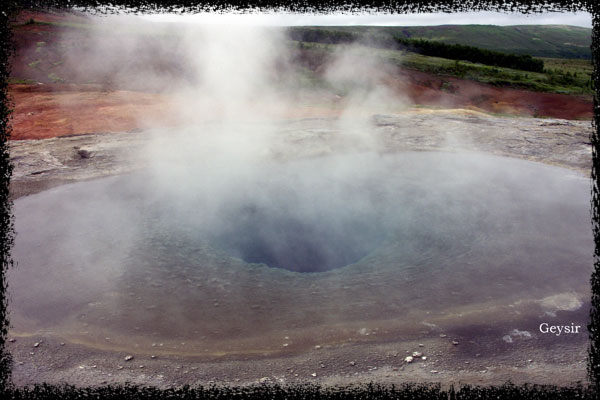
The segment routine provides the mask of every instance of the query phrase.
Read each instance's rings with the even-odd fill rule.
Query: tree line
[[[542,60],[536,59],[529,55],[521,55],[506,53],[479,48],[471,46],[456,44],[451,44],[435,41],[431,41],[420,39],[406,39],[397,37],[396,40],[404,49],[427,56],[432,56],[450,59],[467,61],[500,67],[504,67],[509,68],[540,73],[544,71],[544,64]]]
[[[529,55],[520,55],[489,50],[467,45],[453,44],[421,39],[410,39],[399,37],[393,37],[385,35],[362,35],[349,32],[310,28],[293,28],[288,31],[288,36],[293,40],[304,42],[312,42],[328,44],[342,44],[357,43],[378,48],[404,50],[424,55],[484,64],[498,67],[502,67],[540,73],[544,71],[544,64],[542,60],[536,59]]]

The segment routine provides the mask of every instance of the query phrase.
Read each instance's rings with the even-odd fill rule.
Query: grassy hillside
[[[13,27],[18,50],[17,57],[13,60],[11,83],[92,83],[131,88],[142,86],[148,90],[148,81],[138,82],[130,78],[137,72],[155,73],[166,79],[155,79],[158,91],[164,88],[160,85],[195,76],[188,69],[184,54],[178,54],[176,39],[168,34],[158,34],[150,30],[140,31],[140,27],[132,27],[113,32],[104,27],[87,24],[83,21],[28,21]],[[530,72],[463,61],[421,55],[406,51],[387,49],[372,49],[374,57],[378,57],[399,67],[437,75],[458,77],[501,87],[515,87],[544,92],[591,95],[590,80],[592,66],[589,59],[544,58],[544,70],[540,72]],[[319,75],[322,68],[333,56],[338,44],[299,42],[289,40],[289,44],[297,51],[294,64],[298,74],[297,79],[299,85],[317,86],[324,83]],[[105,49],[119,48],[119,44],[127,40],[129,33],[143,34],[146,39],[129,50],[126,60],[103,60],[95,50],[99,44],[93,41],[95,30],[102,30],[103,44]],[[332,39],[345,43],[365,34],[388,35],[408,28],[388,27],[346,27],[341,35],[320,35],[320,39]],[[337,27],[307,28],[316,32],[336,32]],[[126,82],[119,78],[121,74],[128,77]]]
[[[546,70],[541,73],[530,72],[475,63],[428,56],[403,51],[382,49],[371,49],[372,56],[402,68],[428,73],[440,76],[448,76],[471,80],[500,87],[510,87],[542,92],[591,96],[591,78],[592,66],[590,60],[554,59],[544,59]],[[315,58],[327,59],[335,50],[338,45],[318,43],[301,43],[301,48],[306,52],[312,53]]]
[[[408,38],[418,38],[454,44],[468,45],[507,53],[526,54],[538,57],[561,58],[579,58],[590,59],[591,29],[580,27],[561,25],[528,25],[506,26],[482,25],[443,25],[441,26],[398,27],[369,27],[365,26],[353,27],[335,27],[317,28],[326,30],[352,33],[362,35],[386,36]]]

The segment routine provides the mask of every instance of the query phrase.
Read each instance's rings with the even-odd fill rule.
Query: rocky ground
[[[506,343],[482,336],[474,340],[463,342],[451,340],[443,333],[422,342],[401,342],[393,341],[315,346],[311,351],[283,356],[249,355],[235,359],[223,357],[211,359],[170,355],[140,354],[134,349],[130,352],[105,350],[101,346],[91,347],[69,342],[61,342],[59,338],[48,336],[13,337],[8,345],[14,357],[13,380],[17,385],[27,385],[39,382],[58,384],[66,382],[83,386],[130,382],[141,385],[152,385],[164,388],[186,384],[207,385],[297,384],[312,383],[337,386],[375,382],[385,384],[399,384],[405,382],[455,384],[500,385],[507,382],[561,385],[569,385],[586,379],[586,334],[573,338],[562,338],[557,346],[555,337],[541,337],[533,332],[534,338],[516,335],[509,350]],[[553,347],[553,353],[543,349],[545,345]]]
[[[564,385],[586,379],[587,334],[557,337],[536,334],[536,326],[532,325],[526,333],[517,330],[507,339],[497,332],[464,332],[424,327],[425,336],[411,341],[396,339],[388,334],[374,332],[364,340],[318,344],[309,351],[292,351],[274,354],[216,355],[199,357],[185,354],[185,342],[178,353],[161,350],[161,343],[152,344],[156,352],[132,348],[129,352],[106,343],[82,343],[47,332],[43,334],[22,331],[10,333],[8,346],[14,357],[13,380],[18,386],[43,381],[51,383],[67,382],[83,385],[129,382],[167,387],[186,383],[240,385],[277,383],[286,384],[309,382],[331,385],[345,385],[374,381],[382,383],[423,382],[490,384],[533,382]],[[402,113],[371,116],[369,120],[372,128],[375,150],[385,152],[421,151],[483,152],[541,162],[575,170],[585,176],[589,175],[591,166],[590,121],[580,121],[492,116],[474,111],[412,109]],[[145,168],[149,160],[140,157],[137,150],[148,144],[150,136],[145,131],[131,131],[118,134],[94,133],[39,140],[11,141],[11,158],[14,168],[11,190],[13,199],[33,194],[59,185],[124,173]],[[280,123],[279,134],[268,149],[272,157],[284,159],[323,155],[346,150],[356,139],[343,133],[334,118],[290,119]],[[574,320],[587,321],[587,306],[572,311],[568,306],[556,308],[560,312],[572,312]],[[553,351],[544,350],[547,344]]]
[[[582,121],[492,116],[468,110],[439,110],[416,109],[393,115],[374,115],[370,118],[373,136],[377,141],[378,150],[385,152],[412,151],[427,151],[431,150],[483,152],[535,161],[568,168],[589,175],[591,168],[591,151],[590,136],[592,129],[590,121]],[[149,136],[144,132],[136,130],[117,134],[92,133],[37,140],[11,141],[11,160],[14,166],[11,191],[14,198],[34,193],[62,184],[129,172],[144,167],[145,161],[137,156],[137,150],[148,142]],[[349,140],[336,123],[336,118],[308,118],[291,120],[281,123],[282,135],[278,135],[270,150],[278,157],[324,155],[344,148]]]

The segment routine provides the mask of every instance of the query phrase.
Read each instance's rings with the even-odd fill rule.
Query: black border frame
[[[106,3],[101,0],[0,0],[0,395],[4,398],[113,398],[117,399],[184,398],[188,399],[259,398],[286,399],[369,398],[468,399],[475,398],[569,398],[595,399],[600,388],[600,83],[600,1],[592,0],[368,0],[355,2],[340,0],[295,0],[288,2],[281,0],[210,0],[199,3],[189,0],[116,0]],[[9,155],[8,141],[11,131],[10,123],[12,104],[8,96],[9,58],[14,51],[10,20],[19,10],[34,8],[65,8],[83,7],[87,11],[98,10],[105,13],[115,12],[115,6],[142,13],[162,11],[195,12],[205,10],[220,12],[232,9],[238,11],[275,9],[296,12],[323,13],[333,11],[351,12],[362,10],[395,13],[420,12],[447,12],[487,10],[492,11],[514,11],[525,13],[549,11],[562,12],[585,10],[591,13],[593,22],[592,43],[594,114],[592,122],[591,219],[595,243],[594,270],[590,279],[592,292],[590,316],[588,325],[589,339],[587,372],[590,384],[568,387],[528,384],[517,386],[507,383],[501,386],[475,386],[463,385],[443,391],[438,384],[419,385],[408,383],[398,386],[369,385],[332,388],[325,388],[315,385],[305,385],[286,387],[277,386],[235,387],[186,387],[163,390],[151,387],[139,387],[129,384],[89,388],[78,388],[66,385],[54,386],[43,383],[28,388],[14,388],[11,379],[12,358],[5,347],[9,324],[7,309],[8,305],[6,271],[13,266],[10,251],[14,242],[14,229],[9,187],[12,170]]]

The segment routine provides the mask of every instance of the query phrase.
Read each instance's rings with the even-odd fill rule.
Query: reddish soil
[[[10,85],[10,91],[14,104],[12,140],[48,138],[52,137],[93,132],[120,132],[160,125],[172,125],[176,123],[175,118],[178,100],[162,94],[123,90],[105,91],[96,85]],[[591,101],[571,96],[511,89],[500,89],[472,82],[450,78],[443,78],[455,88],[453,94],[439,89],[442,78],[428,75],[428,85],[398,79],[393,83],[398,92],[408,97],[413,104],[451,108],[464,108],[496,113],[531,116],[542,116],[569,119],[589,119],[594,115]],[[286,112],[282,117],[316,117],[337,115],[339,111],[334,104],[326,100],[325,105],[315,97],[313,106],[300,106]],[[409,76],[418,79],[425,75],[416,73]],[[212,116],[211,112],[206,109],[205,116]]]
[[[123,64],[119,63],[98,67],[99,60],[93,60],[87,30],[43,24],[25,24],[33,18],[37,22],[54,22],[87,23],[90,17],[83,14],[70,14],[46,12],[23,12],[15,22],[14,34],[17,53],[11,62],[12,78],[29,80],[29,84],[12,84],[9,89],[14,103],[12,140],[36,139],[92,132],[120,132],[164,124],[171,125],[178,121],[183,122],[177,112],[179,99],[163,94],[166,87],[149,87],[147,82],[123,82],[113,77],[122,70]],[[502,114],[571,119],[591,119],[593,115],[593,104],[590,98],[495,87],[471,81],[409,70],[400,70],[389,76],[385,84],[410,104],[451,108],[463,108]],[[152,54],[152,62],[142,57],[129,67],[134,70],[158,68],[167,83],[177,78],[185,81],[187,74],[184,64],[175,53],[160,53],[160,47],[140,49],[140,55]],[[311,95],[293,104],[302,104],[278,114],[279,117],[315,117],[336,115],[340,110],[338,103],[345,99],[336,99],[332,93]],[[215,118],[215,110],[201,107],[193,118]],[[314,60],[300,55],[311,69],[318,70],[322,60]],[[107,44],[124,40],[117,35],[106,35]],[[78,63],[68,62],[67,50]],[[264,109],[270,105],[259,105]]]
[[[41,139],[68,135],[104,132],[121,132],[160,126],[172,126],[202,120],[214,119],[221,112],[215,106],[197,110],[193,115],[183,115],[178,111],[187,100],[162,94],[122,90],[107,91],[96,85],[61,85],[57,84],[29,85],[9,85],[9,91],[14,103],[11,140]],[[298,106],[291,110],[272,113],[276,106],[263,105],[257,108],[257,113],[264,112],[279,118],[325,117],[338,115],[339,109],[314,105]]]
[[[19,24],[23,24],[27,22],[31,19],[41,22],[55,22],[62,23],[66,22],[81,23],[89,23],[89,17],[84,13],[77,12],[73,11],[67,12],[63,10],[54,12],[50,10],[46,11],[39,11],[23,10],[16,17],[14,23]]]
[[[539,117],[549,117],[565,119],[591,119],[593,115],[593,102],[589,97],[537,92],[508,88],[500,88],[472,81],[406,70],[401,73],[402,77],[393,83],[397,90],[407,94],[414,104],[434,106],[440,106],[446,108],[468,108],[493,113]]]
[[[140,128],[141,121],[145,121],[149,124],[159,120],[164,122],[168,120],[169,107],[164,98],[156,94],[121,91],[107,92],[91,87],[70,87],[66,85],[53,85],[55,87],[26,85],[10,85],[10,92],[14,105],[11,139],[16,140],[49,138],[59,136],[96,132],[121,132]]]

